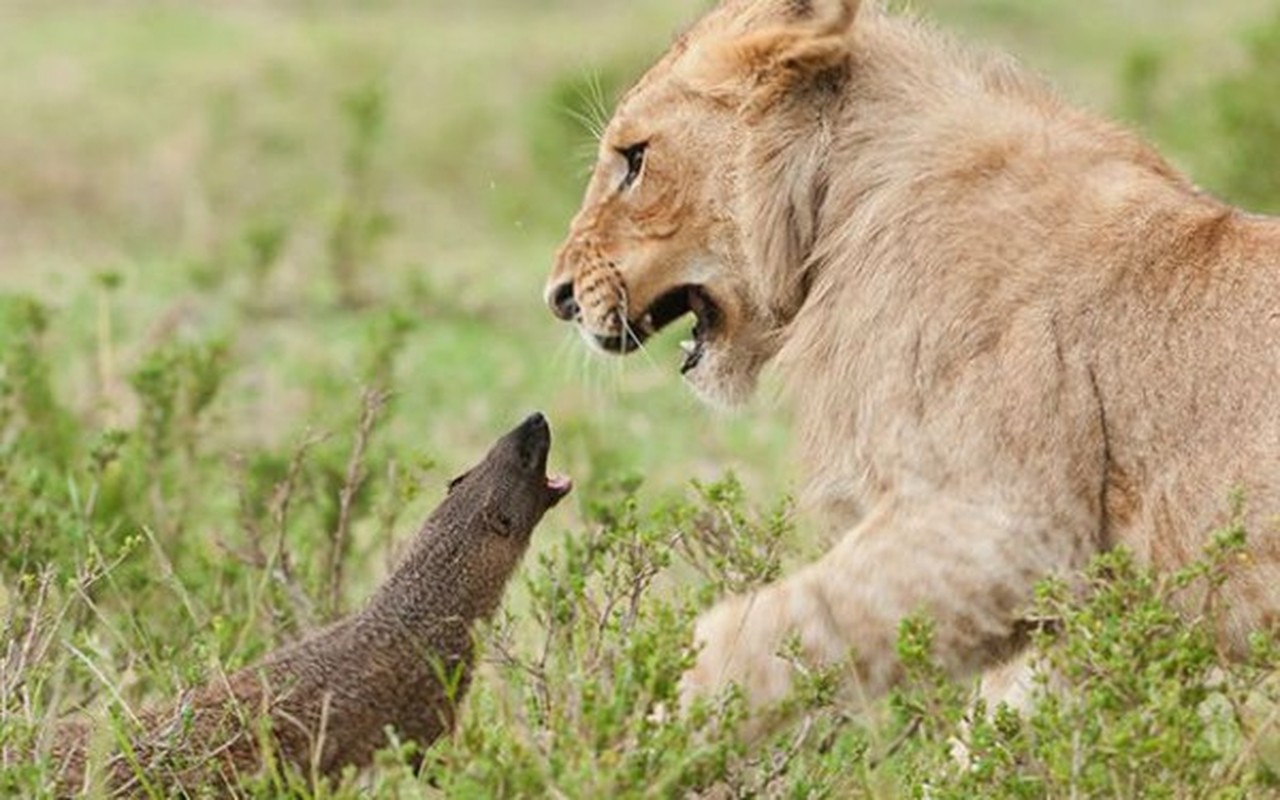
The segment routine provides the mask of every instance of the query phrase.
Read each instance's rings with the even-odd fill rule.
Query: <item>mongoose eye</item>
[[[451,492],[472,473],[469,469],[468,471],[461,474],[451,479],[447,485],[447,492]]]

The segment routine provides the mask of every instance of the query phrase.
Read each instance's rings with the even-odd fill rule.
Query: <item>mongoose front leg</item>
[[[895,646],[901,620],[920,613],[934,620],[934,659],[954,675],[964,675],[992,665],[1013,654],[1021,612],[1032,599],[1035,583],[1044,576],[1081,566],[1094,549],[1087,517],[1038,509],[1029,503],[1018,514],[971,502],[939,501],[935,495],[928,504],[886,501],[820,559],[787,578],[750,595],[729,598],[702,616],[695,629],[696,663],[682,679],[682,703],[686,706],[696,697],[717,692],[731,682],[740,685],[752,710],[761,710],[786,696],[792,685],[795,665],[779,653],[793,637],[807,660],[824,665],[850,658],[846,686],[856,701],[866,702],[883,693],[901,676]]]

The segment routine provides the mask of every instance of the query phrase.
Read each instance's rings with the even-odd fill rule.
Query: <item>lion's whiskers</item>
[[[610,114],[605,102],[604,94],[598,71],[593,71],[588,75],[585,88],[581,87],[577,90],[578,99],[583,106],[582,110],[569,106],[562,109],[576,121],[591,135],[593,142],[598,142],[602,139]]]
[[[573,352],[580,349],[574,340],[575,337],[572,329],[566,328],[563,333],[558,344],[552,354],[552,367],[557,368],[566,363],[566,359],[571,357],[576,358],[578,353]]]
[[[594,70],[589,74],[587,87],[590,93],[583,96],[587,104],[587,110],[593,119],[593,129],[597,140],[601,139],[610,117],[610,110],[606,104],[603,88],[598,70]]]
[[[623,351],[626,351],[628,339],[634,343],[637,351],[643,354],[649,364],[656,367],[657,362],[645,345],[642,337],[637,334],[630,324],[628,310],[630,306],[628,290],[625,283],[620,285],[619,292],[620,296],[619,305],[613,309],[619,320],[623,338]]]
[[[586,132],[590,134],[593,143],[598,142],[603,134],[603,128],[599,126],[599,123],[580,111],[574,108],[566,106],[562,107],[562,111],[581,126]]]

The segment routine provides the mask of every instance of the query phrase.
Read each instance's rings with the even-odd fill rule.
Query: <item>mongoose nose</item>
[[[563,321],[571,321],[579,315],[579,307],[574,297],[572,281],[566,281],[551,288],[547,294],[547,301],[554,315]]]
[[[530,415],[521,423],[520,427],[528,432],[545,432],[549,434],[549,425],[544,415],[540,412],[535,412]]]
[[[550,447],[550,427],[544,415],[540,412],[535,412],[525,419],[516,430],[516,443],[520,456],[530,469],[544,470]]]

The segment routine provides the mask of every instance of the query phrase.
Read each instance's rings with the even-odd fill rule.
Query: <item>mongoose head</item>
[[[472,520],[471,528],[479,535],[498,537],[522,548],[545,513],[569,493],[573,484],[564,476],[547,477],[546,468],[551,442],[550,428],[542,413],[534,413],[498,441],[478,465],[449,482],[448,494],[437,513],[451,516],[460,511]]]

